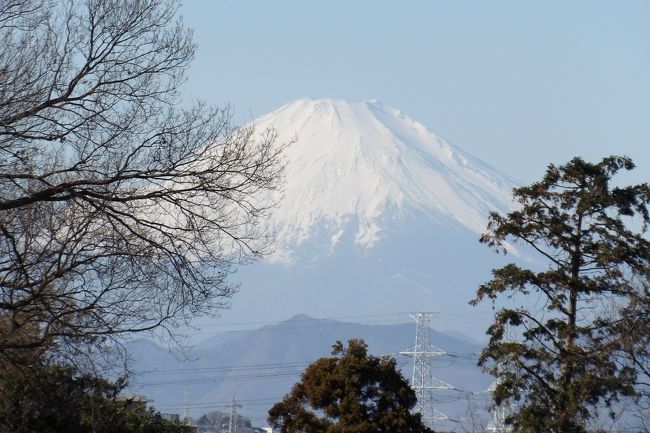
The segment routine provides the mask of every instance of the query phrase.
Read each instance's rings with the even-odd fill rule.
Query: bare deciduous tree
[[[488,431],[489,419],[489,406],[485,405],[483,406],[472,401],[468,397],[467,404],[467,409],[465,413],[458,421],[460,430],[465,433],[484,433]]]
[[[213,109],[199,102],[182,108],[178,91],[195,50],[191,32],[182,26],[172,0],[88,0],[84,1],[6,0],[0,3],[0,155],[0,355],[8,356],[18,350],[46,347],[64,349],[57,352],[75,355],[130,333],[163,328],[170,331],[198,314],[219,313],[235,289],[227,277],[235,265],[264,253],[269,245],[263,223],[273,191],[281,184],[283,170],[282,149],[271,132],[256,135],[251,127],[233,128],[229,109]]]

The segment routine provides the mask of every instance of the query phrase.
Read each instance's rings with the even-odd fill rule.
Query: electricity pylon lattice
[[[492,420],[488,424],[486,431],[492,433],[509,433],[513,431],[512,427],[507,425],[505,421],[506,417],[510,416],[511,412],[511,407],[505,402],[500,404],[493,407],[491,411],[492,415]],[[488,393],[493,393],[495,390],[499,382],[499,380],[493,382],[488,389]]]
[[[237,408],[243,407],[239,404],[238,404],[233,395],[231,404],[224,405],[226,408],[230,408],[228,433],[236,433],[237,429]]]
[[[453,389],[453,386],[439,379],[433,377],[431,370],[431,362],[433,358],[444,355],[447,353],[430,343],[430,338],[429,323],[434,313],[426,312],[417,312],[409,315],[416,321],[416,334],[415,345],[412,351],[404,351],[399,353],[403,355],[412,356],[414,360],[414,364],[411,384],[417,396],[417,400],[416,411],[420,413],[423,421],[428,427],[433,428],[433,422],[449,419],[446,415],[434,408],[434,401],[433,392]]]
[[[184,420],[185,424],[189,425],[191,421],[189,409],[189,392],[187,388],[188,387],[185,387],[184,394]]]
[[[488,425],[486,431],[492,433],[509,433],[513,431],[512,427],[507,425],[505,421],[512,413],[512,408],[510,404],[506,402],[502,402],[502,403],[493,407],[491,411],[492,415],[492,419]],[[506,343],[515,342],[514,335],[512,328],[506,325],[503,342]],[[488,393],[494,393],[498,385],[502,379],[498,379],[492,383],[488,389]]]

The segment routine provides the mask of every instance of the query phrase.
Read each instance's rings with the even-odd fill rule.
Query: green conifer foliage
[[[635,395],[638,374],[642,374],[629,357],[635,344],[624,344],[625,324],[640,322],[621,320],[632,311],[639,313],[637,306],[647,305],[647,286],[650,257],[649,241],[644,237],[649,220],[648,211],[650,192],[647,184],[614,188],[610,183],[617,171],[634,169],[634,163],[627,157],[610,156],[595,164],[576,157],[564,166],[550,165],[541,181],[513,191],[519,208],[506,216],[494,212],[490,216],[487,233],[482,236],[481,242],[504,252],[507,244],[524,245],[539,255],[545,264],[542,271],[526,269],[512,263],[493,271],[493,279],[479,287],[474,304],[484,299],[505,300],[521,295],[538,301],[535,308],[516,307],[500,309],[488,331],[490,339],[478,362],[500,379],[494,395],[495,403],[514,403],[516,408],[511,419],[516,432],[585,433],[587,422],[604,407],[614,410],[612,404],[623,396]],[[504,335],[507,325],[515,331],[516,337],[511,340]]]
[[[310,365],[302,375],[301,379],[286,396],[269,410],[269,421],[273,427],[283,433],[314,433],[318,432],[337,433],[379,433],[383,432],[418,433],[433,433],[422,422],[419,414],[412,414],[410,411],[416,403],[416,396],[406,380],[396,368],[395,360],[390,358],[379,358],[368,354],[366,345],[363,340],[349,340],[347,349],[340,341],[333,346],[333,357],[321,358]]]
[[[151,408],[146,408],[146,402],[136,398],[120,397],[120,393],[126,385],[122,379],[114,383],[91,375],[77,373],[73,367],[56,365],[45,365],[35,358],[30,366],[16,366],[0,358],[0,433],[189,433],[191,428],[176,421],[167,420],[158,412]]]

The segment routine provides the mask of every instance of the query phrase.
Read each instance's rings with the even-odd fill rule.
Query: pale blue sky
[[[472,1],[286,0],[186,0],[182,10],[186,24],[194,29],[199,51],[189,75],[186,92],[216,105],[232,103],[240,119],[249,120],[300,97],[333,97],[355,101],[378,99],[401,110],[453,143],[525,183],[538,179],[549,162],[562,163],[576,154],[594,160],[612,153],[631,155],[639,167],[629,181],[648,181],[650,166],[650,0],[576,1]]]

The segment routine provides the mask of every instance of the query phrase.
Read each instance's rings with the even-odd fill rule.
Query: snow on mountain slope
[[[277,253],[271,260],[292,262],[292,248],[307,241],[318,233],[325,236],[330,249],[334,247],[350,224],[354,225],[354,243],[364,248],[371,248],[380,238],[391,221],[401,220],[410,215],[423,214],[440,226],[460,225],[475,233],[484,231],[489,211],[496,209],[504,210],[510,207],[510,193],[514,182],[492,168],[437,136],[423,125],[403,114],[398,110],[376,101],[360,102],[326,99],[302,99],[287,104],[255,121],[258,132],[273,127],[282,141],[296,139],[287,152],[287,182],[283,201],[273,214],[271,223],[277,234]]]

